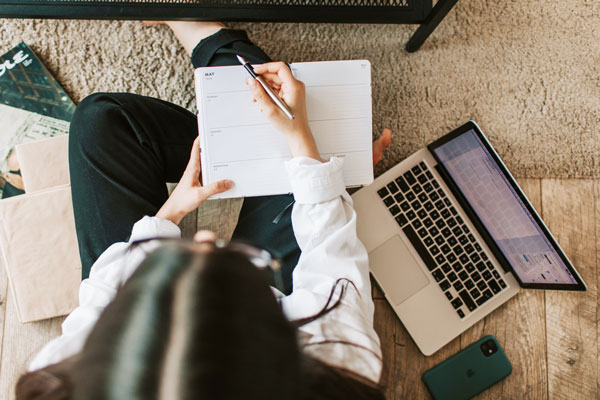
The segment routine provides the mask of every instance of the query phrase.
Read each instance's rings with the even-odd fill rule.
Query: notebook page
[[[282,194],[291,192],[284,163],[292,157],[283,135],[277,131],[260,111],[245,83],[249,75],[242,66],[217,67],[199,68],[195,71],[199,132],[202,151],[201,155],[203,182],[208,183],[223,179],[232,179],[235,184],[231,190],[210,198],[223,198]],[[344,179],[347,186],[365,185],[372,182],[372,122],[370,72],[370,63],[364,60],[302,63],[292,64],[292,71],[306,86],[308,120],[322,158],[326,160],[335,155],[344,158]]]

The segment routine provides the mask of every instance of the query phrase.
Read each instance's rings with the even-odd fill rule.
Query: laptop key
[[[438,182],[435,180],[433,180],[432,183],[434,187],[434,188],[438,188],[440,187]],[[429,175],[429,170],[428,172],[428,177]]]
[[[495,269],[492,273],[494,277],[494,278],[499,279],[500,279],[500,275]]]
[[[475,286],[472,280],[469,279],[465,281],[465,287],[470,290],[471,289]]]
[[[451,281],[449,282],[453,282],[458,279],[458,278],[454,272],[450,272],[447,276],[447,278]]]
[[[426,237],[424,240],[425,245],[429,247],[430,246],[434,243],[433,239],[430,237]]]
[[[410,220],[414,219],[416,217],[416,213],[415,215],[414,211],[411,210],[406,213],[407,218]]]
[[[453,296],[452,295],[449,291],[446,291],[445,294],[448,300],[452,300]]]
[[[389,208],[390,213],[394,216],[400,213],[400,208],[396,205],[393,206]]]
[[[439,210],[440,210],[444,209],[444,205],[442,200],[438,200],[435,204],[435,207]]]
[[[421,193],[416,197],[423,203],[424,203],[428,201],[428,197],[425,193]]]
[[[427,214],[425,210],[424,209],[420,209],[417,213],[417,216],[421,219],[423,220],[424,219],[427,217]]]
[[[440,282],[439,285],[442,290],[445,291],[451,287],[450,282],[449,284],[448,280],[443,280],[445,281]]]
[[[435,191],[430,194],[429,193],[429,197],[433,203],[439,199],[439,195]]]
[[[483,291],[487,289],[487,285],[485,281],[481,280],[477,283],[477,288],[478,286],[479,290]]]
[[[498,282],[501,288],[504,288],[502,289],[506,288],[506,286],[505,282],[501,279],[499,279]]]
[[[445,196],[445,193],[444,192],[441,188],[437,190],[438,195],[442,198],[446,197]]]
[[[436,243],[441,246],[442,245],[445,243],[445,238],[444,240],[443,236],[440,235],[435,238]]]
[[[452,263],[456,261],[457,259],[455,255],[451,253],[452,254],[447,255],[447,260]]]
[[[417,179],[419,183],[424,184],[428,181],[427,177],[424,175],[422,174],[418,176]]]
[[[433,220],[432,222],[430,218],[426,218],[423,220],[423,224],[428,228],[430,228],[433,224]]]
[[[476,282],[477,282],[482,279],[481,278],[480,274],[478,272],[474,272],[471,276],[471,277],[475,283]]]
[[[488,256],[483,252],[481,252],[480,255],[482,259],[486,261],[488,260]]]
[[[456,311],[460,318],[464,318],[465,316],[464,312],[460,309],[457,309]]]
[[[378,195],[382,198],[383,198],[389,194],[389,193],[386,187],[383,187],[377,191]]]
[[[452,228],[457,225],[456,220],[453,218],[449,218],[447,221],[448,226]]]
[[[479,253],[473,253],[470,257],[472,262],[474,262],[474,263],[480,260],[480,258],[478,254]]]
[[[465,269],[470,273],[472,273],[475,269],[475,267],[470,263],[466,263],[465,265]]]
[[[417,209],[421,208],[421,204],[418,200],[414,200],[411,204],[411,205],[414,210],[419,210]]]
[[[483,279],[488,280],[490,280],[492,277],[491,273],[489,272],[491,271],[485,270],[482,274]]]
[[[430,212],[430,217],[434,220],[438,219],[440,216],[437,210],[434,210]]]
[[[433,256],[436,256],[440,251],[438,247],[434,245],[434,246],[430,248],[430,250]]]
[[[471,254],[474,250],[473,246],[470,244],[469,244],[465,246],[464,249],[467,254]]]
[[[489,290],[485,290],[482,294],[482,296],[486,297],[488,299],[492,298],[493,296],[492,292],[488,289]]]
[[[451,303],[455,309],[457,309],[461,306],[463,305],[463,301],[459,298],[457,298],[453,300],[452,299]]]
[[[450,207],[451,205],[451,203],[449,199],[448,198],[444,198],[444,202],[446,205],[446,206]]]
[[[480,243],[475,243],[475,249],[478,251],[482,251],[482,249],[480,245],[478,244]]]
[[[478,270],[478,271],[482,272],[482,271],[486,270],[486,267],[484,263],[482,262],[478,262],[476,265],[476,266]]]
[[[442,217],[445,219],[449,218],[451,215],[448,209],[444,209],[441,213]]]
[[[432,183],[426,183],[423,187],[425,191],[425,192],[429,193],[434,189],[432,185],[430,184]]]
[[[446,254],[450,253],[451,252],[451,248],[446,244],[445,244],[440,248],[443,253]]]
[[[468,274],[464,271],[460,271],[458,274],[459,278],[463,281],[465,281],[465,285],[468,278]],[[468,280],[468,281],[472,283],[472,281]]]
[[[450,237],[448,240],[449,245],[451,246],[455,246],[457,243],[457,239],[454,237]]]
[[[439,264],[441,264],[445,262],[445,259],[443,255],[442,254],[438,254],[435,258],[436,262]]]
[[[475,299],[481,295],[479,294],[481,294],[477,288],[476,288],[472,290],[471,289],[470,293],[472,297],[473,298]]]
[[[428,201],[424,203],[424,207],[427,211],[431,211],[434,207],[432,203]]]
[[[456,216],[456,214],[454,214],[457,222],[462,225],[464,222],[462,218],[460,216]],[[454,207],[450,208],[453,209],[453,208]]]
[[[419,165],[423,171],[427,171],[427,167],[424,161],[421,161],[419,164]]]
[[[457,216],[457,219],[458,220],[460,219],[459,223],[463,224],[462,218],[459,218],[461,217],[456,215],[458,214],[458,213],[456,209],[452,206],[451,205],[450,210],[452,214],[452,215]]]
[[[411,170],[415,176],[420,174],[422,170],[421,169],[419,165],[415,165]]]
[[[414,193],[418,194],[422,192],[422,190],[423,190],[421,186],[417,183],[417,184],[413,186],[413,189]]]
[[[410,207],[409,203],[405,201],[406,202],[401,203],[400,206],[403,211],[407,211],[411,208]]]
[[[414,176],[411,172],[412,171],[408,171],[403,174],[403,175],[406,181],[409,185],[412,185],[417,182]]]
[[[453,269],[457,272],[462,270],[463,267],[462,266],[459,262],[456,262],[452,264]],[[461,274],[459,274],[459,278],[460,276],[462,280],[467,279],[461,277]],[[463,271],[462,271],[463,273],[465,272]]]
[[[395,217],[397,218],[395,218],[398,224],[402,227],[407,224],[408,221],[407,221],[406,217],[402,214],[399,215]]]
[[[407,193],[406,194],[406,199],[410,202],[411,202],[416,199],[416,197],[414,193],[413,192],[409,192]]]
[[[395,194],[399,190],[397,185],[393,182],[390,182],[387,186],[391,194]]]
[[[459,280],[455,282],[454,282],[453,286],[454,288],[457,292],[461,290],[462,288],[463,290],[463,285],[461,281]]]
[[[404,199],[403,193],[399,192],[398,193],[394,195],[394,199],[395,199],[397,203],[401,203]]]
[[[433,238],[439,234],[439,230],[434,226],[429,229],[429,232]]]
[[[453,247],[453,250],[456,255],[459,256],[463,253],[463,248],[459,245],[455,245],[457,246]],[[454,239],[452,236],[450,239]],[[449,241],[450,243],[450,240]]]
[[[493,264],[488,260],[487,262],[486,260],[486,264],[490,270],[495,271]]]
[[[451,232],[450,229],[446,228],[444,228],[441,232],[444,237],[447,238],[450,236],[451,236]]]
[[[418,233],[421,238],[426,237],[428,233],[426,229],[424,228],[422,228],[418,230]]]
[[[409,225],[402,228],[404,233],[427,267],[430,271],[434,270],[437,266],[435,262],[417,235],[413,228]],[[443,273],[439,270],[438,270],[442,276],[443,278]]]
[[[451,268],[449,264],[448,263],[444,263],[440,268],[446,273],[450,272],[451,270]]]
[[[492,290],[494,294],[498,293],[502,290],[501,289],[496,281],[492,279],[488,283],[489,286]]]
[[[453,228],[452,232],[453,232],[455,236],[457,236],[461,235],[462,232],[460,227],[458,226],[457,226]]]
[[[415,230],[421,228],[422,224],[423,223],[419,220],[417,219],[413,221],[413,227]]]
[[[469,295],[466,290],[463,290],[459,292],[459,295],[462,299],[469,310],[470,311],[472,311],[476,309],[477,307],[470,296]]]
[[[391,196],[384,198],[383,200],[384,204],[388,207],[395,203],[394,198]]]
[[[432,275],[436,281],[436,282],[440,282],[443,278],[444,280],[444,275],[442,271],[439,269],[438,269],[434,271],[433,270]]]
[[[462,235],[463,236],[460,236],[458,240],[461,245],[466,245],[464,244],[468,243],[468,238],[466,236]]]
[[[468,234],[468,236],[469,240],[473,243],[477,242],[476,241],[475,237],[472,234]]]
[[[445,224],[444,220],[442,219],[438,219],[436,222],[436,226],[440,229],[444,228]]]
[[[400,176],[395,180],[397,184],[403,192],[407,192],[411,189],[410,188],[402,176]]]

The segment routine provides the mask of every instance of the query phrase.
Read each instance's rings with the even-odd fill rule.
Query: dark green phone
[[[494,336],[488,335],[424,373],[422,378],[435,400],[452,400],[469,399],[506,377],[512,372],[512,366]]]

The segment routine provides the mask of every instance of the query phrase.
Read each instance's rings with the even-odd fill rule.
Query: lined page
[[[241,66],[199,68],[195,70],[199,133],[202,151],[201,155],[203,182],[208,183],[223,179],[234,180],[234,187],[228,192],[217,195],[210,198],[226,198],[282,194],[291,192],[284,163],[292,157],[285,137],[274,128],[253,100],[245,81],[249,76],[246,70]],[[372,158],[372,124],[370,63],[365,60],[317,62],[291,64],[292,70],[296,78],[305,82],[309,125],[314,136],[322,159],[326,160],[333,156],[344,157],[344,178],[346,186],[366,185],[373,181]]]

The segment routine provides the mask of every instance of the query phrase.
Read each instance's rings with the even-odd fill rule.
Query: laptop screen
[[[579,284],[551,241],[515,189],[475,130],[471,129],[432,149],[435,154],[501,251],[523,284],[537,284],[565,285]]]

